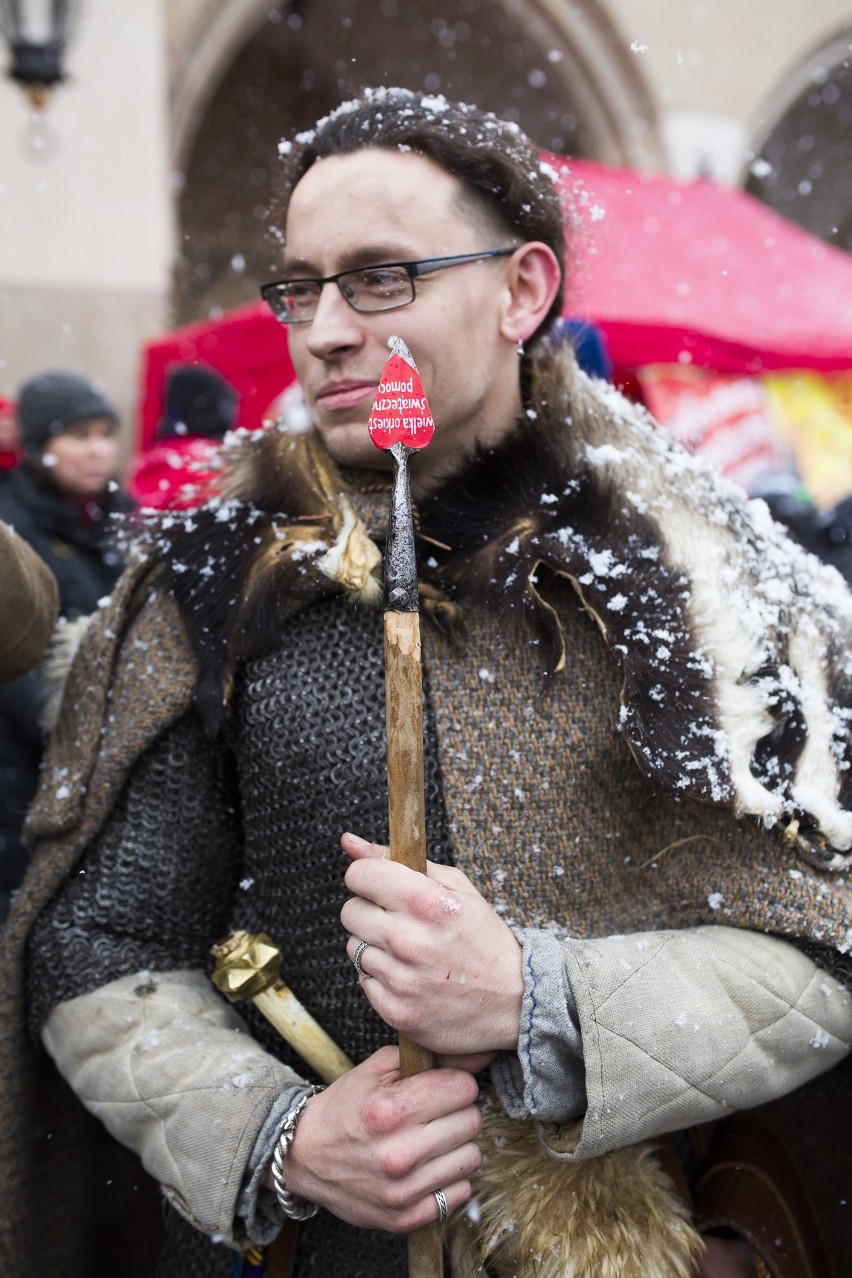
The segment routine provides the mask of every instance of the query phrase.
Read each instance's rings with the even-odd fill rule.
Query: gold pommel
[[[253,934],[243,931],[235,931],[214,946],[211,952],[215,960],[215,967],[211,978],[215,986],[229,1001],[234,1003],[254,997],[273,986],[279,977],[281,966],[281,954],[268,935],[263,933]]]

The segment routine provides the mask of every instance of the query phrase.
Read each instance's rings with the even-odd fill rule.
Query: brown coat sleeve
[[[2,609],[0,624],[0,682],[6,682],[18,677],[38,661],[43,653],[58,615],[59,602],[58,587],[54,575],[35,551],[6,525],[0,522],[0,605]]]

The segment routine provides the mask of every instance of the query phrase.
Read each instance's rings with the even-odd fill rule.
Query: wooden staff
[[[395,338],[376,396],[368,425],[373,444],[390,454],[394,462],[394,479],[390,503],[384,571],[384,636],[390,859],[426,874],[427,865],[423,739],[423,713],[419,601],[409,475],[409,457],[427,445],[435,431],[425,392],[410,351],[400,339]],[[440,1227],[436,1222],[408,1235],[408,1278],[443,1278],[443,1257]],[[433,1054],[400,1034],[399,1043],[402,1077],[407,1077],[434,1067]]]

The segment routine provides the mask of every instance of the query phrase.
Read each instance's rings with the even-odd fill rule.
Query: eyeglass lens
[[[412,278],[404,267],[381,266],[352,271],[337,277],[338,287],[349,304],[358,310],[366,312],[380,311],[407,304],[415,299]],[[280,283],[270,290],[269,300],[278,315],[287,322],[303,322],[315,317],[323,285],[313,279]]]

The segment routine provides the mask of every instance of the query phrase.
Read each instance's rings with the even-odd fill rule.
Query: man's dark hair
[[[283,229],[292,191],[311,166],[321,158],[376,148],[414,152],[429,158],[460,182],[472,205],[491,225],[505,230],[520,243],[537,240],[550,246],[562,266],[565,252],[564,212],[552,171],[543,162],[538,150],[518,126],[469,104],[452,103],[441,97],[398,88],[367,88],[358,99],[344,103],[293,142],[281,144],[283,183],[273,214],[277,227]],[[562,311],[563,283],[547,315],[530,341],[544,334]]]

